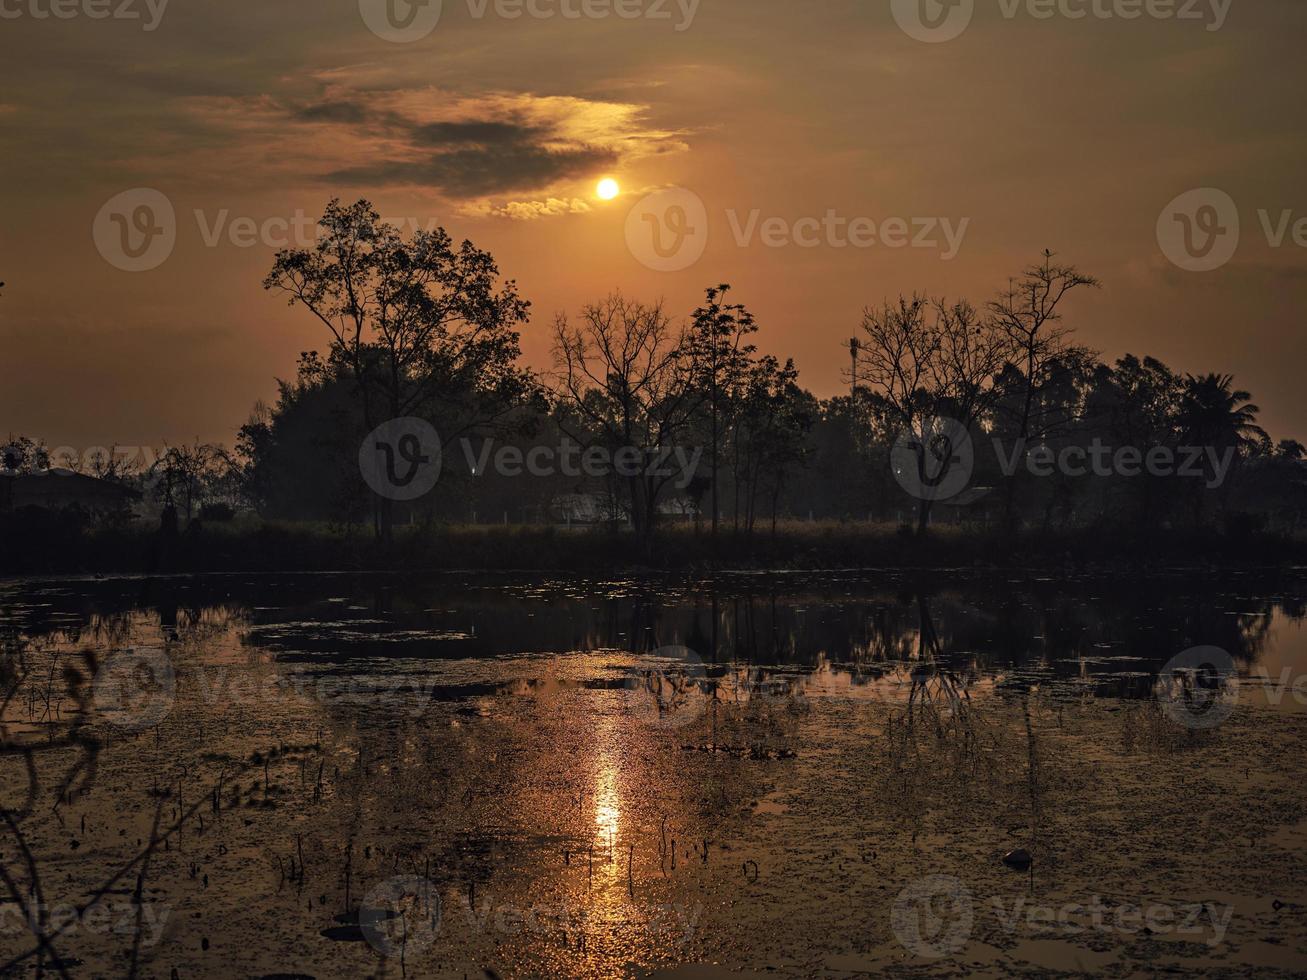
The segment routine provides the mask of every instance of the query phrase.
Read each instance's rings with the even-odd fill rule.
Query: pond
[[[158,976],[717,977],[1094,973],[1118,977],[1167,970],[1228,975],[1307,970],[1307,796],[1299,776],[1307,722],[1307,576],[1176,576],[1111,581],[992,571],[904,575],[872,569],[861,573],[619,577],[358,574],[8,581],[0,586],[0,805],[6,809],[0,842],[0,973]]]

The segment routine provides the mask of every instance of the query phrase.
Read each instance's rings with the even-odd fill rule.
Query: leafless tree
[[[554,392],[565,432],[585,446],[599,445],[614,453],[624,450],[639,454],[638,474],[623,476],[629,493],[632,524],[641,542],[647,546],[656,522],[658,504],[673,481],[683,476],[665,455],[688,431],[700,399],[693,386],[686,331],[673,326],[660,304],[647,305],[615,293],[600,302],[585,306],[575,326],[564,313],[556,316],[554,334]],[[664,466],[650,465],[662,457]]]
[[[1054,252],[1045,249],[1040,263],[1029,267],[995,300],[988,305],[988,319],[1005,335],[1011,348],[1011,361],[1020,370],[1022,377],[1013,428],[1016,438],[1025,446],[1033,439],[1047,439],[1066,418],[1063,410],[1044,411],[1039,406],[1039,395],[1057,365],[1090,358],[1093,353],[1070,342],[1072,331],[1062,323],[1061,305],[1068,294],[1082,287],[1099,288],[1100,282],[1093,277],[1080,273],[1076,266],[1054,263]],[[1004,521],[1011,528],[1015,520],[1016,480],[1008,479]]]
[[[219,446],[201,443],[197,440],[194,444],[169,447],[151,467],[150,474],[159,478],[154,490],[157,497],[164,504],[185,510],[186,520],[190,520],[197,505],[203,504],[211,487],[225,476],[229,466],[226,452]]]
[[[1051,366],[1056,362],[1079,350],[1069,340],[1072,330],[1062,324],[1061,304],[1069,293],[1081,287],[1097,288],[1100,284],[1097,279],[1079,272],[1073,265],[1053,264],[1054,253],[1045,249],[1041,263],[1027,268],[999,297],[988,305],[988,315],[995,328],[1004,334],[1011,348],[1011,359],[1024,374],[1024,388],[1016,432],[1022,440],[1044,435],[1035,409],[1035,400]]]
[[[910,433],[920,472],[925,474],[934,439],[938,438],[937,423],[942,417],[956,423],[962,432],[970,433],[994,397],[994,376],[1010,356],[1011,340],[993,321],[984,318],[966,301],[927,300],[924,296],[916,295],[864,311],[857,375],[850,380],[854,387],[865,383],[877,408],[892,427],[891,440]],[[926,532],[934,499],[929,493],[919,498],[917,531]],[[937,478],[943,480],[951,463],[951,453],[939,454]]]

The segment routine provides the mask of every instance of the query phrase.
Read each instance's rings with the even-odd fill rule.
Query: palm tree
[[[1209,449],[1218,455],[1234,450],[1233,465],[1250,454],[1255,447],[1268,441],[1268,436],[1256,421],[1261,408],[1249,401],[1251,394],[1246,391],[1233,389],[1233,376],[1211,373],[1201,376],[1186,375],[1179,409],[1178,424],[1187,445]],[[1202,524],[1205,494],[1195,492],[1195,522]],[[1220,488],[1222,506],[1228,501],[1229,490],[1228,486]]]
[[[1228,448],[1245,449],[1265,440],[1267,434],[1256,423],[1260,408],[1250,402],[1250,392],[1232,389],[1233,376],[1211,373],[1198,377],[1186,375],[1181,402],[1179,420],[1182,432],[1191,445],[1211,446],[1220,451]]]

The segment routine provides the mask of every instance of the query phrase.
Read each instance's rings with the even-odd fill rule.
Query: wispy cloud
[[[480,201],[467,204],[459,209],[461,213],[469,216],[503,218],[514,220],[534,220],[571,214],[587,213],[593,209],[586,201],[580,198],[563,199],[551,197],[543,201],[510,201],[499,206],[489,201]]]

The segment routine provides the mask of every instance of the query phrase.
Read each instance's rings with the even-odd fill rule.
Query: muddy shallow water
[[[1,805],[0,960],[17,976],[487,976],[663,977],[1194,973],[1233,976],[1307,972],[1307,794],[1300,779],[1307,726],[1306,581],[1114,583],[964,576],[927,583],[871,572],[844,576],[725,576],[714,581],[342,576],[20,582],[0,584]]]

